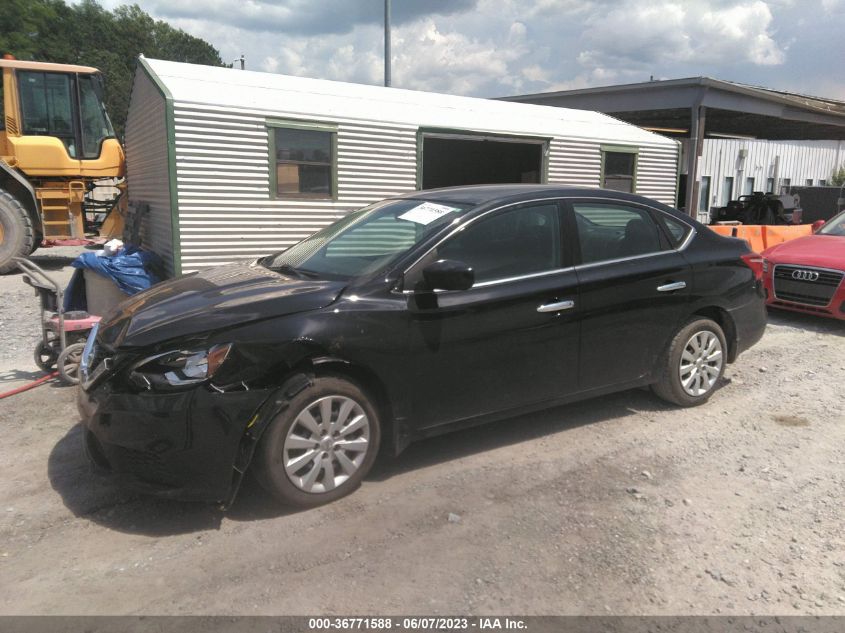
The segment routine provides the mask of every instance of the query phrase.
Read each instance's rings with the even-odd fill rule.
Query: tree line
[[[138,55],[160,59],[217,66],[224,65],[217,50],[207,42],[150,16],[137,5],[123,5],[109,12],[93,0],[84,0],[80,4],[68,5],[62,0],[1,0],[0,5],[0,54],[9,53],[18,59],[94,66],[102,71],[105,79],[105,104],[118,136],[122,139],[128,108],[132,79]]]

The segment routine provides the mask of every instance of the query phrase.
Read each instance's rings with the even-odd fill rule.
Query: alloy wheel
[[[681,385],[685,392],[692,396],[700,396],[709,392],[714,386],[720,375],[723,362],[723,352],[721,343],[717,335],[709,330],[702,330],[693,334],[687,342],[682,353],[679,369],[679,373]]]
[[[287,433],[283,447],[283,462],[287,476],[296,487],[307,493],[323,493],[328,492],[343,484],[360,468],[366,457],[370,440],[370,422],[362,407],[350,397],[338,395],[331,395],[319,399],[306,406],[297,416]]]

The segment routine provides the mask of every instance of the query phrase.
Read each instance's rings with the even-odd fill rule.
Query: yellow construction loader
[[[13,258],[31,254],[45,240],[84,238],[106,216],[113,225],[119,218],[117,208],[120,203],[125,166],[124,152],[115,135],[104,106],[102,77],[97,69],[91,67],[15,60],[7,55],[0,62],[3,75],[0,101],[3,117],[0,123],[0,275],[16,268]],[[112,226],[110,233],[120,233]]]

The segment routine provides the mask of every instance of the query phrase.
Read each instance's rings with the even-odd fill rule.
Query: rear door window
[[[573,202],[573,207],[581,254],[581,264],[587,264],[615,260],[655,253],[665,250],[665,244],[661,239],[660,229],[647,210],[621,203],[589,202]]]

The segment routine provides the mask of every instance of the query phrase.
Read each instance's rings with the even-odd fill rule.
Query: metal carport
[[[688,78],[505,97],[504,100],[544,105],[600,111],[647,129],[678,138],[690,138],[690,150],[687,154],[687,173],[697,176],[703,137],[742,136],[771,140],[845,140],[845,102],[764,88],[705,77]],[[686,191],[685,208],[694,215],[698,196],[699,178],[690,178]]]

